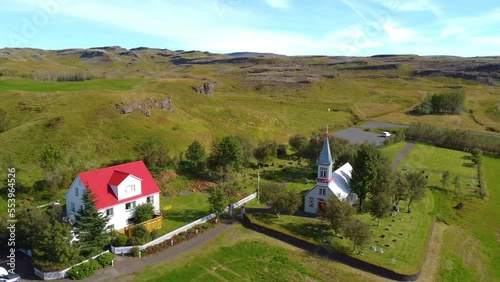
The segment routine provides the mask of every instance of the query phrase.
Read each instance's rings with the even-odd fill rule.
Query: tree
[[[163,139],[158,136],[151,136],[153,137],[143,139],[133,147],[137,152],[138,158],[142,159],[148,168],[165,167],[170,164],[171,160],[169,156],[169,150],[166,143]]]
[[[254,158],[260,162],[265,162],[271,159],[272,158],[277,156],[277,153],[278,145],[275,141],[268,140],[261,142],[258,147],[254,150]]]
[[[201,161],[205,156],[205,150],[202,144],[197,140],[194,140],[188,148],[187,152],[186,153],[186,158],[193,162],[195,167],[197,166],[197,163]]]
[[[474,148],[471,153],[472,155],[472,160],[474,164],[479,165],[482,163],[482,150],[478,148]]]
[[[326,204],[326,208],[322,215],[322,217],[329,221],[330,224],[335,233],[335,236],[338,236],[340,229],[344,228],[345,224],[350,221],[354,212],[354,208],[350,204],[345,201],[340,201],[337,197],[333,196],[327,200]]]
[[[138,205],[135,210],[135,220],[136,224],[144,222],[153,218],[155,214],[154,210],[154,206],[150,203],[143,203],[145,204]]]
[[[208,202],[210,206],[210,211],[211,213],[215,213],[216,217],[216,219],[219,219],[219,215],[222,214],[229,203],[229,198],[227,192],[221,187],[218,186],[211,189],[210,188]]]
[[[350,186],[353,192],[357,193],[360,203],[359,210],[362,211],[367,194],[372,188],[376,184],[377,176],[378,163],[381,158],[381,154],[379,150],[373,145],[365,142],[360,147],[354,161],[352,174],[352,178],[350,182]]]
[[[461,184],[461,180],[459,176],[455,176],[453,180],[452,179],[452,184],[454,184],[455,190],[456,192],[460,192]]]
[[[285,144],[279,144],[277,148],[277,157],[280,158],[285,158],[287,156],[287,152],[288,146]]]
[[[425,195],[426,191],[427,181],[422,173],[418,172],[414,171],[416,172],[411,172],[406,175],[406,177],[408,185],[408,213],[412,212],[411,211],[411,205],[414,201],[418,201],[422,199]]]
[[[448,182],[449,178],[450,175],[449,170],[445,170],[445,172],[443,173],[440,181],[442,185],[443,190]]]
[[[78,260],[79,256],[78,249],[71,246],[72,235],[70,227],[58,221],[54,221],[53,223],[46,226],[37,237],[38,239],[33,249],[34,265],[48,265],[60,267],[66,267]]]
[[[395,188],[393,191],[394,192],[393,197],[393,201],[394,205],[398,205],[400,200],[404,200],[407,198],[408,192],[408,183],[407,179],[405,175],[400,173],[401,172],[396,172],[395,175],[395,180],[394,184]]]
[[[60,222],[61,211],[60,207],[53,207],[44,212],[40,209],[34,208],[19,211],[17,218],[19,218],[16,224],[16,231],[18,235],[17,239],[16,246],[21,248],[33,250],[33,254],[34,264],[40,266],[51,266],[61,268],[67,267],[77,260],[79,256],[78,249],[71,246],[70,242],[72,238],[69,226]]]
[[[266,202],[269,207],[274,211],[279,219],[281,212],[286,212],[290,214],[296,212],[301,203],[300,195],[292,191],[286,190],[284,186],[280,184],[276,183],[268,183],[261,185],[260,193],[260,197],[261,201]]]
[[[372,195],[370,210],[370,214],[376,218],[378,222],[378,227],[380,224],[380,219],[386,216],[389,212],[392,206],[390,197],[385,193],[377,193],[379,194]]]
[[[86,256],[100,252],[108,242],[105,230],[109,219],[106,215],[102,215],[97,209],[95,203],[95,196],[88,188],[84,190],[82,197],[83,206],[75,216],[76,222],[74,226],[74,230],[79,240],[79,244],[83,255]]]
[[[293,150],[297,152],[301,152],[307,147],[309,142],[305,135],[299,134],[297,134],[290,137],[288,142],[290,146]]]
[[[230,170],[240,171],[243,161],[243,150],[240,141],[236,137],[232,136],[225,136],[220,142],[216,142],[212,147],[211,162],[214,167],[220,166],[223,174],[223,179],[225,182],[229,181],[229,174]]]
[[[20,247],[24,249],[34,249],[40,239],[39,235],[45,230],[50,228],[50,223],[47,216],[39,209],[32,208],[30,209],[26,209],[19,211],[17,216],[18,220],[16,224],[16,230],[18,235],[16,244]]]
[[[370,229],[368,225],[364,222],[357,220],[350,220],[346,225],[344,229],[344,235],[348,238],[353,242],[353,252],[355,251],[357,246],[362,246],[368,243],[371,237]]]

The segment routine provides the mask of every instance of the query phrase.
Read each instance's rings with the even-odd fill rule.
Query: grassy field
[[[165,234],[209,214],[208,195],[203,193],[192,193],[188,195],[161,199],[161,209],[164,214],[163,227],[160,229],[159,234]]]
[[[150,266],[140,273],[134,274],[133,281],[253,281],[358,281],[362,280],[369,281],[388,281],[378,277],[317,256],[312,255],[304,251],[282,242],[244,228],[238,224],[233,226],[225,233],[206,246],[195,252],[189,253],[174,261],[161,262]]]
[[[486,157],[483,161],[486,179],[489,189],[489,199],[483,200],[474,197],[465,202],[464,210],[458,211],[451,208],[458,200],[453,201],[453,197],[441,191],[434,191],[435,194],[440,194],[441,201],[435,201],[442,214],[446,215],[450,225],[445,234],[439,276],[439,281],[500,281],[500,275],[500,237],[500,222],[498,218],[498,207],[500,203],[500,176],[497,171],[500,166],[500,159]]]

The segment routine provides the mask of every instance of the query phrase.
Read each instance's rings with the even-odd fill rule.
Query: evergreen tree
[[[212,148],[211,161],[212,167],[220,167],[223,175],[223,179],[225,182],[229,181],[229,173],[231,170],[240,171],[243,163],[243,149],[240,142],[236,137],[232,136],[225,136],[221,141],[214,144]]]
[[[440,179],[442,186],[443,190],[448,182],[449,178],[450,175],[449,170],[447,170],[442,174],[441,181]]]
[[[78,238],[81,251],[84,256],[88,256],[100,252],[108,244],[107,235],[105,231],[109,219],[106,215],[102,215],[97,209],[94,201],[96,196],[87,188],[82,195],[83,207],[75,216],[76,220],[74,227],[75,233]]]
[[[61,268],[69,266],[79,260],[78,249],[71,246],[72,236],[70,232],[70,227],[58,221],[56,221],[48,225],[37,235],[38,239],[34,248],[33,249],[34,264],[57,266]]]
[[[186,153],[186,158],[193,162],[195,167],[197,167],[198,162],[199,162],[205,158],[205,149],[201,143],[197,140],[194,140],[188,148],[187,152]]]

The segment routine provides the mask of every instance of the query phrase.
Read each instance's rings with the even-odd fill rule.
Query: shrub
[[[87,263],[89,263],[91,267],[95,270],[97,270],[103,268],[103,267],[98,261],[94,259],[90,259]]]
[[[135,257],[139,257],[140,252],[141,252],[139,248],[137,247],[133,247],[131,250],[132,255]]]
[[[154,206],[150,203],[146,203],[137,206],[135,212],[135,219],[137,223],[141,223],[148,220],[152,219],[154,216]]]
[[[95,272],[96,269],[100,268],[100,266],[95,260],[91,260],[89,261],[84,263],[77,266],[71,268],[68,272],[68,274],[72,279],[77,280],[81,280],[88,277],[92,276]],[[96,262],[98,266],[99,265],[97,268],[96,264]]]
[[[111,245],[114,245],[112,246],[117,247],[126,246],[128,241],[128,237],[126,235],[122,234],[120,234],[120,235],[112,240]]]
[[[96,258],[96,260],[103,268],[112,264],[112,262],[114,259],[114,254],[112,253],[105,253]]]

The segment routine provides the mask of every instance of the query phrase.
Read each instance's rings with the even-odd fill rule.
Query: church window
[[[322,168],[320,170],[320,178],[325,178],[328,176],[326,175],[327,173],[326,169]]]
[[[326,188],[324,187],[320,187],[320,189],[319,194],[322,195],[326,195]]]
[[[314,207],[314,199],[315,198],[311,197],[309,199],[309,207],[312,208]]]

